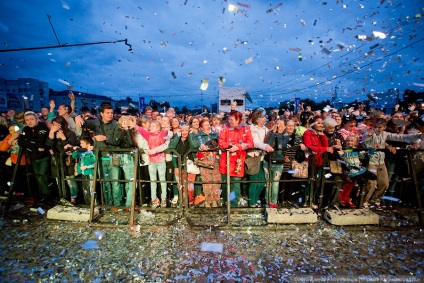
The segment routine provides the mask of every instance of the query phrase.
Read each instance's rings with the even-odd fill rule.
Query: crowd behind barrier
[[[261,106],[248,113],[237,112],[196,115],[178,115],[171,109],[162,114],[148,107],[142,115],[125,113],[116,116],[111,105],[103,103],[97,116],[85,110],[78,116],[73,110],[74,96],[70,92],[70,105],[62,104],[55,115],[55,103],[51,100],[49,112],[42,109],[41,114],[31,111],[14,113],[10,111],[0,119],[0,141],[2,179],[0,183],[2,190],[17,194],[47,202],[63,198],[75,204],[81,204],[120,207],[132,212],[140,208],[185,208],[198,207],[213,208],[227,206],[228,210],[243,207],[291,207],[308,206],[314,209],[364,208],[395,209],[401,204],[421,208],[424,185],[424,143],[422,139],[424,128],[424,117],[420,111],[407,113],[396,111],[390,116],[375,110],[367,112],[362,108],[339,111],[330,108],[316,112],[303,109],[297,113],[284,112],[281,116],[274,110],[268,114]],[[404,179],[413,181],[405,186]]]

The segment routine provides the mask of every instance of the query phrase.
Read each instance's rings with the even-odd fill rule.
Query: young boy
[[[75,175],[83,175],[82,187],[83,191],[84,200],[86,204],[91,204],[91,194],[92,182],[94,175],[95,156],[93,152],[94,144],[93,139],[86,137],[80,139],[80,147],[74,147],[74,151],[71,158],[78,159],[75,168]],[[77,199],[71,199],[72,202],[75,203]]]
[[[409,134],[409,135],[389,133],[385,131],[388,122],[382,118],[377,118],[374,122],[374,129],[371,128],[368,132],[363,135],[363,147],[370,150],[369,152],[370,158],[368,170],[376,174],[377,176],[377,180],[370,180],[365,188],[365,194],[364,207],[369,207],[370,205],[369,201],[373,201],[376,208],[380,208],[380,201],[389,185],[388,172],[385,163],[385,155],[384,151],[371,151],[374,149],[386,149],[386,140],[399,141],[410,141],[421,137],[423,134]],[[393,152],[394,148],[390,147],[388,148]]]

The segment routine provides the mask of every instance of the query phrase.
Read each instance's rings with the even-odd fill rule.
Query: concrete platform
[[[268,223],[283,224],[287,224],[316,223],[318,220],[317,214],[310,208],[295,208],[291,209],[283,208],[267,208],[265,214],[266,212],[267,221]]]
[[[329,210],[325,211],[324,215],[324,219],[325,219],[332,224],[341,226],[346,225],[379,225],[379,214],[374,213],[367,209],[349,209],[347,210],[343,210],[339,211],[335,210]]]
[[[62,220],[72,221],[89,222],[90,212],[89,208],[80,208],[69,206],[57,205],[47,211],[47,218],[49,219]],[[99,214],[99,210],[95,207],[94,210],[93,219],[96,218]]]

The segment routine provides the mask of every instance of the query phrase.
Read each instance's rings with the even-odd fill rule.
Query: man
[[[19,146],[26,150],[30,157],[33,170],[38,187],[38,193],[42,199],[51,199],[52,196],[50,190],[48,181],[49,169],[51,165],[50,160],[50,154],[47,146],[46,145],[46,141],[48,137],[49,131],[47,127],[44,123],[39,123],[37,114],[31,111],[28,111],[24,113],[25,126],[21,135],[19,136],[18,141]]]
[[[165,116],[172,120],[172,118],[176,117],[175,116],[175,112],[173,108],[169,108],[166,112]]]
[[[81,134],[81,129],[77,129],[76,124],[72,116],[75,116],[74,110],[75,106],[75,99],[74,95],[71,91],[68,95],[71,101],[71,105],[65,104],[60,104],[57,113],[58,111],[58,116],[62,116],[67,122],[69,126],[70,130],[71,130],[76,133],[76,134],[78,138]],[[48,120],[52,120],[54,117],[54,113],[55,103],[52,99],[49,103],[50,107],[50,111],[48,116]]]
[[[104,103],[100,109],[100,119],[85,120],[85,122],[81,116],[76,116],[75,121],[78,127],[82,127],[93,131],[94,147],[96,149],[116,149],[120,144],[121,133],[122,131],[117,122],[113,118],[113,108],[110,104]],[[106,150],[101,150],[101,173],[103,174],[102,178],[116,180],[120,179],[121,168],[120,167],[120,162],[114,164],[119,155],[113,153]],[[103,188],[103,193],[106,205],[115,205],[119,206],[122,204],[123,192],[122,188],[119,182],[105,182]]]
[[[152,115],[151,119],[153,120],[157,120],[157,117],[160,116],[160,112],[158,110],[154,110],[152,111]]]
[[[152,107],[148,106],[147,106],[145,110],[144,115],[148,117],[148,118],[152,120],[152,114],[153,110]]]
[[[41,109],[41,116],[39,117],[39,121],[45,123],[46,123],[46,122],[48,119],[49,109],[45,107],[44,107],[42,108]]]
[[[14,117],[14,116],[16,112],[14,109],[9,109],[6,114],[6,118],[9,124],[11,124],[12,121],[13,123]]]

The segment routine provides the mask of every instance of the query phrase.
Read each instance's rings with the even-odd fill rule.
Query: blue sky
[[[423,59],[424,41],[423,23],[424,3],[420,1],[373,0],[353,1],[342,0],[320,1],[303,0],[295,1],[217,1],[207,0],[149,1],[67,0],[59,1],[26,0],[22,1],[3,1],[0,13],[0,31],[3,50],[18,48],[58,45],[47,16],[51,15],[51,21],[61,44],[73,44],[126,39],[132,45],[133,53],[128,52],[128,47],[121,43],[15,52],[0,52],[0,77],[11,79],[30,77],[45,81],[55,90],[67,89],[59,80],[64,80],[73,85],[75,94],[80,91],[110,96],[115,99],[144,96],[145,100],[168,101],[174,106],[195,106],[217,102],[220,76],[224,78],[226,87],[245,87],[252,97],[254,105],[277,106],[279,102],[297,97],[321,100],[330,98],[336,87],[340,101],[350,101],[393,88],[424,91]],[[204,78],[210,79],[207,90],[201,92],[200,85]],[[238,12],[229,12],[229,4],[237,6]],[[383,33],[385,38],[373,37],[373,32]]]

